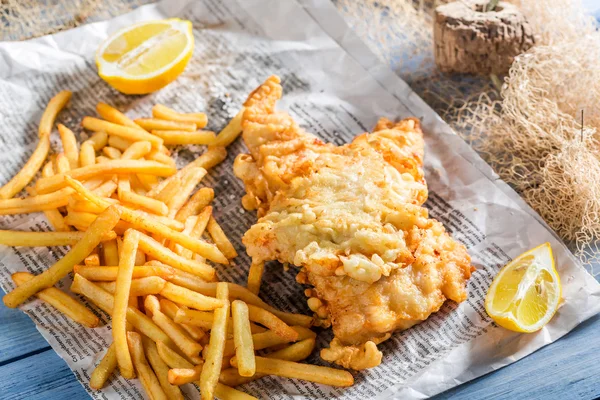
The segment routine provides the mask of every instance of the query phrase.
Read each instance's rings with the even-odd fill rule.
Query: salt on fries
[[[163,105],[152,108],[152,118],[131,119],[108,104],[99,103],[96,109],[101,118],[84,117],[81,126],[95,133],[80,145],[74,132],[61,123],[57,126],[63,150],[47,162],[52,128],[59,112],[70,99],[71,93],[65,90],[51,100],[40,121],[38,146],[21,171],[0,190],[0,215],[43,211],[57,232],[19,232],[0,230],[0,244],[11,246],[71,246],[64,257],[37,276],[23,271],[12,275],[17,288],[2,298],[7,307],[16,307],[34,295],[87,328],[96,328],[101,319],[85,304],[53,286],[73,271],[72,291],[111,316],[113,341],[91,375],[90,387],[100,390],[117,368],[124,378],[138,378],[151,399],[184,399],[179,386],[192,382],[199,384],[202,399],[255,399],[233,387],[270,374],[341,386],[352,384],[352,376],[345,371],[296,363],[308,357],[315,345],[315,333],[311,331],[312,317],[279,311],[268,305],[257,296],[264,266],[258,263],[250,268],[247,288],[233,283],[215,282],[215,269],[204,260],[226,265],[239,254],[213,214],[214,190],[207,187],[196,190],[209,170],[227,157],[226,147],[240,135],[243,109],[219,134],[201,130],[208,122],[204,113],[180,113]],[[165,144],[208,144],[204,154],[178,171]],[[26,188],[30,197],[14,198],[46,163],[36,184]],[[254,353],[284,346],[259,357]]]

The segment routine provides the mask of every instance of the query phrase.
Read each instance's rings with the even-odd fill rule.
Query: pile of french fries
[[[153,117],[133,120],[111,106],[101,103],[96,108],[101,118],[85,117],[81,126],[94,133],[79,146],[75,134],[64,125],[57,124],[63,150],[45,164],[50,150],[50,135],[58,114],[70,99],[71,93],[63,90],[50,101],[40,121],[38,146],[21,171],[0,189],[0,215],[43,212],[56,231],[52,232],[0,231],[0,244],[12,246],[71,246],[68,254],[37,276],[22,271],[12,275],[16,288],[2,298],[7,307],[17,307],[34,295],[85,327],[96,328],[100,322],[97,316],[77,299],[54,287],[63,278],[73,272],[72,292],[79,294],[111,316],[113,341],[91,375],[90,388],[101,389],[118,366],[121,375],[129,379],[138,378],[151,399],[184,399],[179,385],[198,383],[202,399],[250,399],[254,397],[232,388],[267,375],[275,375],[337,386],[352,386],[354,377],[347,371],[299,363],[310,355],[314,348],[316,334],[310,330],[312,317],[276,310],[257,297],[264,265],[251,265],[247,288],[233,283],[217,282],[215,270],[209,262],[226,265],[237,256],[236,250],[212,215],[213,190],[205,187],[195,190],[209,170],[227,157],[226,147],[241,133],[241,111],[218,135],[203,130],[208,118],[202,113],[180,113],[162,105],[153,106]],[[204,144],[208,146],[205,153],[178,171],[166,145]],[[25,198],[13,198],[24,189],[30,196]],[[34,185],[28,186],[40,170],[41,176]]]

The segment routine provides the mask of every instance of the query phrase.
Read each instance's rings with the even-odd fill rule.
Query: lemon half
[[[558,309],[560,303],[562,290],[559,276],[556,270],[552,250],[548,242],[524,253],[502,268],[490,286],[485,301],[486,312],[499,326],[518,332],[533,332],[538,330],[548,323]]]
[[[165,20],[144,22],[136,24],[118,31],[100,45],[96,53],[96,62],[100,77],[117,90],[126,94],[145,94],[158,90],[171,82],[181,74],[187,65],[193,53],[194,41],[191,21],[174,18]]]

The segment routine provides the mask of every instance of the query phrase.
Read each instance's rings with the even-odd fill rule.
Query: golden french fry
[[[220,226],[214,218],[215,217],[211,217],[207,225],[207,229],[213,240],[221,252],[229,259],[235,258],[238,254],[232,244],[229,240]]]
[[[247,286],[248,290],[256,295],[260,292],[260,288],[263,274],[264,270],[264,262],[253,262],[249,269],[248,275]]]
[[[243,302],[239,300],[235,300],[232,304],[232,314],[234,341],[238,363],[238,371],[241,376],[248,377],[255,375],[254,349],[251,331],[250,329],[249,310],[248,306]]]
[[[49,304],[73,320],[87,327],[91,328],[98,327],[100,320],[92,312],[77,300],[58,289],[54,287],[51,287],[40,291],[36,295],[37,297]],[[12,275],[13,281],[19,286],[34,278],[34,275],[27,272],[17,272]]]
[[[254,350],[259,350],[291,342],[272,331],[264,331],[266,332],[257,333],[252,335],[252,339],[254,347]],[[307,328],[298,326],[292,326],[292,329],[298,333],[297,341],[309,338],[315,338],[316,334]],[[235,355],[235,345],[234,340],[230,339],[226,341],[224,353],[225,356],[231,356]]]
[[[104,262],[106,266],[118,266],[119,262],[119,256],[117,243],[116,238],[108,241],[103,242],[102,246]]]
[[[0,244],[11,246],[42,247],[53,246],[63,246],[74,245],[83,238],[84,232],[27,232],[4,230],[0,230]],[[114,231],[110,231],[100,239],[103,241],[114,239],[116,235]]]
[[[140,249],[144,252],[152,257],[173,267],[193,274],[209,280],[214,278],[215,270],[209,265],[184,258],[163,246],[157,241],[146,235],[140,235]]]
[[[152,114],[154,118],[173,121],[193,123],[195,124],[197,128],[204,128],[207,124],[207,118],[206,114],[202,113],[180,113],[161,104],[156,104],[152,109]]]
[[[127,318],[128,300],[130,296],[130,291],[132,276],[139,239],[139,232],[134,230],[128,230],[125,234],[122,248],[119,255],[119,263],[112,316],[112,327],[113,341],[117,349],[117,357],[120,371],[122,376],[128,379],[132,379],[135,375],[132,360],[127,345],[127,331],[126,326]]]
[[[164,297],[176,303],[200,310],[214,310],[223,307],[225,302],[221,300],[203,295],[182,287],[173,284],[168,281],[160,294]]]
[[[36,190],[41,194],[47,193],[64,188],[67,184],[66,177],[68,177],[79,180],[85,180],[97,176],[117,174],[136,173],[140,173],[161,176],[168,176],[174,173],[174,169],[163,164],[152,161],[138,160],[114,160],[101,164],[90,165],[72,170],[62,174],[57,174],[53,176],[39,179],[36,184]]]
[[[197,128],[195,123],[174,121],[170,120],[157,119],[153,118],[141,118],[133,121],[137,124],[148,131],[159,130],[176,130],[192,132],[196,131]]]
[[[226,126],[217,136],[215,141],[215,145],[226,147],[232,143],[242,132],[242,121],[244,110],[243,108],[234,118],[232,118]]]
[[[223,400],[257,400],[256,397],[250,395],[246,393],[230,387],[225,385],[221,383],[217,383],[214,394],[218,399]]]
[[[118,187],[116,182],[115,182],[111,179],[109,179],[101,184],[101,185],[92,190],[92,194],[93,193],[98,196],[103,197],[109,197],[116,191],[117,187]],[[115,204],[119,202],[112,200],[107,200],[108,204]]]
[[[159,294],[166,284],[165,280],[157,276],[149,276],[145,277],[132,279],[130,290],[130,297],[132,296],[137,297],[142,296]],[[116,281],[97,281],[96,284],[113,295],[115,293],[117,284]]]
[[[200,382],[201,394],[202,399],[213,399],[215,390],[218,383],[224,352],[227,329],[227,324],[229,317],[229,296],[227,284],[221,282],[217,284],[216,292],[217,298],[225,303],[223,307],[219,308],[214,311],[214,319],[211,331],[209,344],[207,347],[205,361],[201,374]]]
[[[191,383],[200,379],[201,372],[204,364],[194,366],[193,368],[173,368],[168,371],[168,380],[171,385],[175,385],[179,386],[184,384]]]
[[[193,369],[194,365],[180,355],[168,345],[161,341],[156,341],[157,348],[159,355],[164,362],[171,368],[176,368]]]
[[[56,165],[56,169],[58,173],[68,172],[71,168],[69,162],[69,161],[64,153],[61,153],[56,156],[55,161]]]
[[[153,213],[158,215],[163,216],[168,214],[169,210],[166,204],[161,201],[145,196],[139,195],[130,191],[119,192],[119,198],[122,202],[127,203],[141,207]]]
[[[108,140],[108,144],[112,147],[116,148],[123,152],[125,151],[135,142],[131,141],[119,136],[109,136]]]
[[[144,157],[149,160],[153,160],[173,167],[176,167],[175,162],[170,156],[165,154],[159,150],[153,150]]]
[[[104,235],[111,231],[118,221],[121,215],[121,211],[114,207],[110,207],[100,215],[92,224],[81,240],[75,245],[71,249],[66,255],[52,266],[34,278],[28,281],[3,297],[4,304],[10,308],[16,307],[41,290],[45,288],[53,286],[61,279],[73,270],[73,266],[84,259],[101,241]]]
[[[285,377],[290,378],[301,379],[312,382],[339,387],[345,387],[353,385],[354,379],[350,372],[343,370],[307,364],[303,364],[295,362],[256,356],[256,370],[258,373]],[[237,366],[237,359],[231,359],[232,365]]]
[[[102,212],[104,208],[96,206],[96,205],[88,201],[84,200],[77,200],[73,197],[69,197],[69,203],[68,207],[69,211],[84,212],[98,214]]]
[[[175,320],[176,315],[180,308],[176,303],[164,298],[159,300],[160,307],[163,313],[169,317],[170,319]],[[187,332],[190,337],[196,341],[200,340],[205,336],[205,332],[200,328],[196,326],[185,324],[178,324]]]
[[[197,363],[201,362],[201,358],[199,356],[202,346],[191,338],[181,327],[160,311],[159,307],[154,307],[150,306],[152,300],[159,301],[152,295],[146,297],[145,304],[147,309],[152,309],[152,321],[163,330],[176,345],[192,362]]]
[[[139,141],[133,143],[126,148],[121,155],[121,159],[140,159],[150,152],[152,149],[151,143],[147,141]]]
[[[75,136],[73,132],[68,128],[61,124],[57,125],[63,148],[64,153],[69,161],[71,169],[77,168],[79,165],[79,153],[77,141]]]
[[[140,334],[133,332],[127,332],[126,338],[128,346],[127,353],[131,352],[132,359],[139,379],[147,395],[153,400],[167,400],[167,396],[163,390],[157,377],[147,361],[145,356]],[[117,356],[119,356],[119,352],[117,352]]]
[[[57,209],[51,209],[49,210],[45,210],[43,211],[50,224],[54,229],[55,231],[64,232],[69,232],[70,230],[69,226],[66,224],[62,215]],[[51,160],[42,168],[42,176],[50,176],[54,174]],[[38,194],[33,187],[26,187],[25,189],[30,196],[35,196]]]
[[[0,199],[9,199],[13,197],[29,184],[33,178],[38,172],[47,156],[50,146],[49,134],[40,137],[39,143],[27,162],[23,167],[10,181],[0,188]]]
[[[162,138],[165,145],[190,145],[194,144],[199,145],[210,145],[214,144],[216,137],[214,132],[200,130],[192,132],[181,130],[152,130],[152,134],[161,138]]]
[[[86,142],[90,143],[93,147],[95,152],[99,151],[108,144],[108,136],[106,132],[100,131],[99,132],[95,132]]]
[[[34,212],[43,210],[54,209],[60,207],[66,206],[68,203],[69,196],[75,192],[70,188],[65,188],[55,192],[41,195],[38,195],[26,198],[18,198],[4,199],[0,200],[0,212],[5,211],[7,212],[16,209],[30,209]]]
[[[96,165],[97,164],[101,164],[106,163],[111,161],[111,158],[110,158],[103,156],[97,156],[95,160]]]
[[[178,310],[174,317],[174,321],[183,325],[184,324],[190,326],[199,327],[203,329],[210,330],[212,327],[214,316],[212,312],[200,311],[186,309],[182,309]],[[250,323],[251,334],[265,332],[266,328],[261,327],[255,324]],[[233,325],[228,322],[228,335],[233,333]]]
[[[202,168],[191,168],[183,176],[182,184],[178,191],[170,198],[166,202],[169,209],[169,217],[174,218],[178,211],[185,203],[196,187],[208,172]]]
[[[74,265],[74,272],[89,280],[96,281],[115,281],[118,273],[118,267],[105,266],[95,267],[89,267],[81,265]],[[132,279],[139,279],[147,277],[156,276],[166,280],[170,279],[174,276],[173,271],[170,267],[166,266],[144,265],[146,266],[134,266],[132,273]]]
[[[98,253],[93,253],[84,259],[84,264],[87,266],[100,266],[100,258]]]
[[[287,341],[292,342],[298,340],[298,333],[275,315],[259,307],[252,305],[248,305],[250,320],[260,324],[268,328]]]
[[[169,400],[183,400],[184,398],[180,390],[177,386],[171,385],[168,378],[169,368],[165,362],[161,358],[158,352],[156,344],[146,336],[142,336],[142,344],[147,358],[155,373],[164,392]]]
[[[189,234],[190,237],[195,238],[201,238],[202,235],[211,218],[212,211],[212,207],[208,206],[201,212],[196,219],[196,223]],[[190,250],[186,249],[182,249],[180,255],[187,259],[192,259],[193,254]]]
[[[306,359],[314,349],[316,341],[314,338],[309,338],[290,345],[280,350],[265,355],[266,358],[274,358],[284,360],[297,362]],[[266,376],[263,374],[256,373],[251,377],[244,377],[239,374],[237,368],[228,368],[221,371],[219,380],[224,384],[233,387],[241,385]]]
[[[85,212],[80,212],[70,211],[65,218],[65,223],[69,225],[76,226],[82,226],[88,227],[94,222],[98,215],[94,214]]]
[[[113,123],[129,127],[139,129],[144,129],[139,126],[135,124],[132,120],[115,108],[107,104],[103,103],[97,103],[96,110],[101,117],[105,120]]]
[[[117,366],[116,348],[114,344],[111,344],[100,362],[96,367],[92,373],[90,379],[89,384],[92,389],[98,390],[102,388],[106,382]]]
[[[147,132],[142,129],[123,126],[106,121],[91,117],[84,117],[82,121],[82,126],[87,129],[98,132],[99,131],[106,132],[108,135],[121,137],[129,141],[149,141],[155,149],[163,145],[163,140]]]
[[[96,156],[93,144],[87,140],[81,145],[79,159],[80,167],[84,167],[96,164]]]
[[[78,274],[75,274],[71,288],[71,292],[83,295],[105,312],[109,314],[113,313],[114,298],[111,294],[101,288]],[[149,337],[155,341],[163,341],[166,345],[174,347],[175,345],[163,331],[147,316],[138,310],[132,307],[128,307],[127,312],[127,321],[141,333]]]
[[[237,299],[241,300],[248,304],[256,305],[272,313],[289,325],[296,325],[306,327],[310,327],[313,321],[312,317],[304,315],[291,313],[280,311],[268,305],[257,296],[244,287],[233,283],[227,283],[229,287],[230,300]],[[207,296],[215,297],[216,293],[216,283],[212,282],[203,282],[199,279],[190,279],[191,277],[181,274],[177,270],[174,275],[169,281],[177,285],[182,286]]]
[[[159,223],[156,218],[151,218],[139,212],[128,209],[124,207],[118,207],[122,212],[122,219],[131,223],[137,228],[153,233],[172,241],[203,256],[212,261],[219,263],[228,264],[226,257],[214,246],[199,239],[195,239],[169,228],[163,224]],[[70,177],[65,177],[67,184],[76,190],[82,196],[100,206],[108,206],[108,202],[98,197],[78,182]]]
[[[200,188],[196,193],[192,195],[186,203],[180,208],[175,217],[175,219],[182,222],[186,220],[190,216],[199,214],[202,210],[210,204],[214,198],[214,190],[211,188]]]
[[[57,117],[59,112],[64,108],[69,101],[72,95],[70,91],[65,90],[60,92],[51,99],[48,104],[40,120],[38,131],[39,133],[39,137],[45,136],[49,136],[52,130],[52,128]]]
[[[104,155],[110,159],[120,159],[122,155],[121,151],[117,149],[112,147],[107,146],[101,149]]]
[[[158,200],[166,202],[173,197],[179,192],[182,182],[182,181],[178,176],[174,179],[166,179],[158,184],[147,193],[147,195],[155,198]],[[166,181],[169,183],[159,192],[151,196],[155,188],[160,186]]]

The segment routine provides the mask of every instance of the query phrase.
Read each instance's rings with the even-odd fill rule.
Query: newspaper
[[[237,112],[246,95],[272,73],[281,76],[285,94],[278,107],[288,111],[307,130],[337,145],[350,141],[355,135],[370,129],[381,115],[393,119],[416,116],[422,119],[426,143],[426,176],[430,191],[427,208],[455,237],[466,245],[477,269],[468,283],[469,298],[459,305],[449,302],[426,321],[404,332],[399,332],[379,347],[385,352],[381,366],[355,373],[356,385],[343,389],[269,376],[240,387],[246,392],[263,399],[316,398],[394,398],[413,399],[426,398],[511,363],[560,338],[578,324],[600,311],[600,285],[581,267],[543,220],[520,199],[408,86],[379,61],[349,29],[330,2],[317,0],[211,0],[197,1],[175,0],[142,7],[121,17],[26,42],[0,43],[0,178],[4,182],[21,167],[37,143],[37,124],[46,102],[61,89],[73,90],[71,105],[58,118],[83,139],[89,135],[79,127],[83,115],[95,115],[95,106],[99,101],[117,106],[131,117],[148,116],[152,105],[161,102],[183,112],[203,110],[209,115],[209,129],[219,131]],[[149,96],[125,96],[113,90],[97,77],[93,51],[111,33],[135,22],[175,16],[193,21],[196,50],[189,66],[176,82]],[[522,335],[495,326],[484,311],[484,295],[498,269],[520,253],[547,241],[552,245],[563,286],[564,303],[550,323],[538,333]],[[66,362],[91,397],[98,399],[145,398],[139,383],[114,377],[102,391],[92,391],[88,384],[90,374],[112,339],[108,316],[90,304],[102,321],[102,328],[84,329],[39,300],[32,300],[20,307],[34,320],[39,331]],[[240,202],[244,187],[232,174],[233,158],[246,150],[240,139],[230,147],[228,159],[212,171],[202,184],[215,188],[215,215],[240,253],[233,267],[219,269],[219,278],[244,284],[249,262],[240,239],[245,230],[255,221],[255,214],[242,209]],[[66,253],[67,248],[0,248],[0,284],[6,292],[14,287],[9,275],[22,269],[37,274]],[[260,294],[267,302],[283,310],[309,313],[302,287],[295,282],[295,269],[285,271],[278,265],[269,265]],[[0,228],[38,231],[51,229],[43,215],[1,216]],[[185,146],[175,150],[179,168],[204,151],[200,146]],[[319,346],[327,345],[332,333],[326,329],[319,334]],[[187,398],[199,398],[197,388],[185,385]],[[61,151],[57,133],[53,134],[53,151]],[[308,361],[325,365],[316,351]],[[71,278],[66,278],[58,286],[68,292]]]

